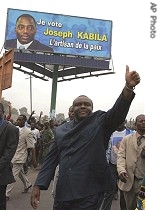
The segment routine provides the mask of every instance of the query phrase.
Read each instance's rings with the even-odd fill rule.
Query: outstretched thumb
[[[130,66],[126,65],[126,73],[129,73],[129,67]]]

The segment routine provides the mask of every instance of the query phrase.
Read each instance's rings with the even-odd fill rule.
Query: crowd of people
[[[21,180],[24,186],[22,193],[27,193],[30,188],[32,187],[32,183],[28,179],[27,174],[30,167],[36,168],[40,167],[46,154],[49,151],[50,147],[54,140],[54,134],[55,126],[57,126],[57,122],[53,124],[53,120],[43,122],[41,119],[42,114],[41,112],[38,121],[33,115],[36,113],[33,111],[27,120],[26,115],[22,114],[19,115],[16,121],[12,121],[11,104],[9,101],[8,103],[9,114],[5,115],[3,103],[0,103],[0,164],[0,210],[6,210],[6,201],[10,200],[12,193],[13,189],[18,178]],[[14,135],[12,134],[14,130]]]
[[[43,113],[40,113],[40,117],[37,122],[34,116],[34,110],[28,118],[24,115],[19,115],[15,124],[7,123],[11,128],[8,129],[4,128],[5,122],[10,119],[4,113],[4,107],[0,102],[0,210],[6,210],[6,201],[10,199],[12,190],[17,179],[19,177],[24,185],[23,193],[27,193],[29,189],[33,186],[31,197],[31,206],[36,210],[40,199],[40,191],[48,189],[53,180],[53,194],[54,199],[53,210],[110,210],[112,205],[112,201],[120,196],[120,210],[144,210],[145,196],[145,185],[144,181],[145,173],[145,114],[140,114],[136,117],[135,124],[135,131],[131,130],[126,127],[126,118],[130,107],[135,96],[134,90],[135,86],[139,84],[140,80],[139,74],[135,71],[130,71],[128,66],[126,66],[125,81],[125,85],[120,95],[111,109],[107,111],[100,111],[93,112],[93,101],[85,95],[80,95],[74,100],[72,105],[69,109],[68,115],[70,120],[66,121],[59,125],[53,120],[41,122],[41,117]],[[27,177],[27,169],[32,166],[36,168],[40,166],[39,171],[34,184],[29,181]],[[1,182],[1,178],[4,174],[1,170],[7,167],[5,174],[10,173],[11,177],[4,183]],[[14,132],[14,139],[10,140],[10,134]],[[7,139],[7,145],[3,143],[2,139]],[[12,152],[7,153],[11,146]],[[14,141],[14,147],[10,143]],[[1,129],[6,130],[1,133]]]

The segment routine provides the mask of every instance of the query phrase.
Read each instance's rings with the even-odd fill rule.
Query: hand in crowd
[[[141,157],[144,158],[145,158],[145,147],[143,147],[141,153]]]
[[[31,114],[31,115],[36,114],[34,110],[33,110]]]
[[[120,173],[119,177],[122,182],[126,183],[127,181],[128,176],[126,172],[121,172],[123,173]]]

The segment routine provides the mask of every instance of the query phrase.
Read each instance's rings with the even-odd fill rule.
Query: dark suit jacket
[[[106,112],[100,110],[93,113],[82,121],[77,123],[73,120],[69,122],[63,124],[56,129],[55,141],[50,151],[47,156],[34,184],[40,186],[40,189],[48,189],[56,168],[56,167],[59,162],[59,175],[57,184],[56,189],[56,200],[61,201],[66,201],[83,198],[92,195],[102,192],[113,190],[113,184],[109,166],[106,160],[106,146],[112,133],[116,130],[119,125],[125,120],[132,100],[130,102],[123,99],[122,94],[121,94],[112,108]],[[134,99],[134,92],[133,97]]]
[[[37,40],[34,40],[31,44],[27,49],[38,51],[51,52],[53,52],[53,49],[52,48],[41,43]],[[6,48],[12,48],[17,49],[17,39],[12,39],[10,40],[6,40],[5,45]]]
[[[0,185],[6,185],[15,182],[15,180],[13,176],[11,164],[11,161],[16,151],[19,139],[19,129],[15,126],[9,122],[5,121],[1,127],[0,128]]]

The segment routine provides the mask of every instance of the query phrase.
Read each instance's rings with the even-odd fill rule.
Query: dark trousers
[[[0,210],[6,210],[6,189],[7,185],[0,185]]]
[[[113,164],[110,162],[109,163],[109,164],[111,171],[113,179],[113,181],[115,188],[115,193],[118,193],[118,182],[119,178],[117,170],[117,165]],[[124,196],[123,191],[119,190],[120,192],[120,209],[123,210],[127,210],[126,204]]]
[[[104,198],[103,199],[100,207],[99,210],[110,210],[111,208],[112,203],[115,193],[114,189],[113,191],[109,191],[104,194]]]
[[[104,197],[104,193],[99,193],[95,195],[89,196],[84,198],[72,200],[73,201],[56,201],[55,199],[54,203],[53,210],[110,210],[114,194],[113,192],[108,192],[110,193],[105,193],[105,195]]]
[[[117,165],[115,164],[111,164],[113,163],[109,162],[109,166],[112,174],[113,182],[115,189],[115,193],[118,193],[118,182],[119,178],[117,170]]]
[[[120,189],[120,209],[123,210],[127,210],[126,203],[124,196],[123,190],[122,192]]]

